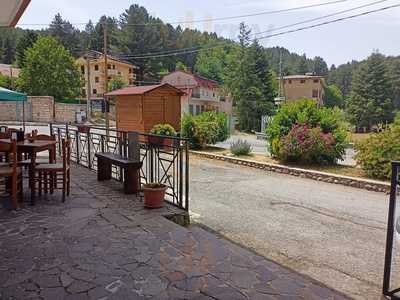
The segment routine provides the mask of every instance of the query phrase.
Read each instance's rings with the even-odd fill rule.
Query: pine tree
[[[79,30],[74,27],[71,23],[63,19],[60,14],[56,14],[54,18],[49,27],[48,31],[50,35],[58,39],[58,40],[65,48],[69,50],[74,57],[78,57],[81,53],[83,49],[79,49],[80,43],[80,34]]]
[[[36,41],[38,37],[37,33],[31,30],[27,30],[22,37],[18,40],[16,48],[16,55],[15,53],[16,59],[16,63],[19,68],[23,67],[25,63],[25,51],[33,45]]]
[[[393,92],[391,82],[387,75],[387,70],[384,61],[384,57],[378,53],[374,53],[364,62],[360,65],[354,74],[348,104],[347,111],[351,122],[358,127],[367,127],[368,129],[377,124],[389,122],[393,120]]]

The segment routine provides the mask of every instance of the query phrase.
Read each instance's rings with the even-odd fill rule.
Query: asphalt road
[[[191,211],[195,222],[201,223],[229,238],[256,251],[261,254],[324,283],[357,299],[379,299],[381,288],[383,269],[388,199],[387,195],[285,175],[277,174],[227,163],[191,157]]]

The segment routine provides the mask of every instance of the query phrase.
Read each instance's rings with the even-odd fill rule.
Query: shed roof
[[[163,84],[154,85],[142,86],[135,86],[127,87],[110,92],[105,94],[106,96],[110,96],[131,95],[143,95],[152,91],[163,87],[167,87],[174,90],[180,95],[184,95],[185,93],[181,90],[169,84],[165,83]]]
[[[325,78],[323,76],[311,75],[289,75],[287,76],[283,76],[282,79],[321,79]],[[279,77],[278,78],[279,80]]]

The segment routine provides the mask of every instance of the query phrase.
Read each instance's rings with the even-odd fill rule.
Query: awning
[[[11,90],[0,87],[0,101],[27,101],[27,95],[23,93],[16,92]]]
[[[4,27],[15,27],[19,20],[22,15],[29,4],[31,0],[1,0],[0,7],[0,26]]]

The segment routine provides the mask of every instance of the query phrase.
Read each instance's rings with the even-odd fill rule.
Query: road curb
[[[354,177],[344,176],[324,172],[308,170],[299,168],[290,167],[282,165],[262,162],[234,157],[230,157],[222,155],[215,154],[199,151],[190,150],[191,154],[210,159],[218,160],[227,162],[268,171],[300,177],[333,184],[337,184],[371,191],[389,193],[390,191],[390,184],[382,181],[371,180],[367,179],[362,179]]]

